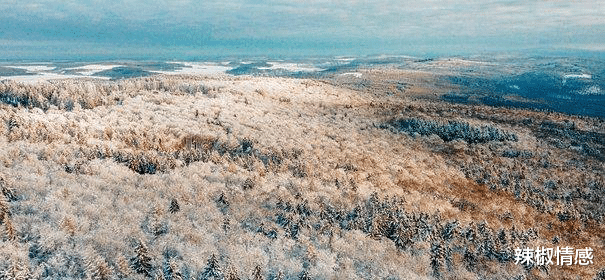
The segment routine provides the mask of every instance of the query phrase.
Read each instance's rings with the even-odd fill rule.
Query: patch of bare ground
[[[514,265],[513,248],[529,246],[591,246],[599,255],[603,250],[603,216],[602,121],[556,114],[443,103],[416,97],[447,88],[428,73],[364,69],[361,82],[353,79],[324,81],[278,78],[165,76],[117,81],[71,81],[28,86],[5,82],[0,85],[0,226],[1,230],[0,267],[3,277],[86,278],[243,279],[252,275],[254,279],[364,279],[593,278],[603,266],[596,254],[593,265],[543,268]]]

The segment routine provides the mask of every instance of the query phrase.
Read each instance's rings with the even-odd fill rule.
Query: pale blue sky
[[[482,1],[476,0],[456,1],[452,0],[404,1],[379,0],[373,1],[328,1],[324,0],[298,1],[273,0],[261,1],[228,1],[167,0],[161,1],[121,0],[0,0],[0,52],[0,58],[24,56],[35,51],[48,54],[91,53],[122,54],[126,56],[137,49],[143,53],[168,55],[188,52],[192,54],[203,49],[210,53],[220,51],[238,53],[268,54],[277,53],[342,54],[460,52],[468,53],[501,50],[569,48],[605,51],[605,1],[580,0],[576,1]]]

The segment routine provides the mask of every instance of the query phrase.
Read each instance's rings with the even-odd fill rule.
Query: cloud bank
[[[424,48],[429,51],[453,47],[479,51],[483,48],[500,48],[504,49],[541,47],[592,46],[605,43],[600,35],[605,33],[605,4],[601,1],[580,0],[576,1],[455,1],[451,0],[407,1],[380,0],[376,1],[338,1],[316,0],[301,2],[280,0],[254,1],[239,0],[226,2],[218,1],[165,0],[161,1],[123,0],[110,1],[100,0],[43,0],[21,1],[7,0],[0,4],[3,19],[0,25],[0,40],[11,42],[3,46],[6,50],[15,42],[51,42],[108,44],[117,48],[135,46],[189,48],[252,48],[272,50],[282,49],[355,50],[393,51],[400,49]]]

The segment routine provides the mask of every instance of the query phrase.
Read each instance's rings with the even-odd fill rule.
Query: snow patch
[[[68,75],[53,73],[49,73],[41,72],[36,75],[13,76],[3,77],[7,80],[11,80],[19,83],[28,84],[34,84],[46,82],[51,80],[70,79],[84,78],[84,76],[78,75]],[[110,79],[107,77],[97,77],[94,76],[85,78],[92,78],[106,80]]]
[[[363,76],[363,74],[362,73],[354,72],[346,72],[348,73],[343,73],[339,75],[342,76],[353,76],[359,78]]]
[[[35,72],[50,71],[56,69],[56,67],[53,67],[45,65],[29,65],[25,66],[8,66],[6,67],[12,68],[23,69],[30,72]]]
[[[205,63],[183,62],[177,62],[186,66],[180,69],[172,71],[152,71],[158,73],[171,75],[172,74],[200,75],[208,75],[225,74],[227,71],[232,69],[232,67],[224,66],[224,63]]]
[[[272,62],[267,62],[272,65],[269,67],[260,67],[257,69],[264,70],[270,70],[281,69],[286,70],[292,72],[313,72],[325,70],[311,65],[305,64],[294,63]]]
[[[589,74],[567,74],[563,76],[565,80],[566,79],[590,79],[593,77]]]
[[[333,60],[344,62],[349,62],[354,60],[357,58],[351,57],[335,57],[335,59]]]
[[[69,68],[65,68],[65,70],[74,70],[81,74],[85,76],[90,76],[96,73],[107,70],[110,70],[116,67],[121,67],[125,65],[119,65],[99,64],[89,64],[91,65],[86,65],[77,67]]]
[[[593,85],[589,87],[580,92],[579,93],[579,94],[584,95],[602,95],[603,93],[600,87],[596,85]]]

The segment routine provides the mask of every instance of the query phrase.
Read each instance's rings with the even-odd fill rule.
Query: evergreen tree
[[[208,261],[206,267],[202,273],[201,279],[205,279],[203,280],[210,279],[224,279],[223,274],[219,265],[218,266],[218,261],[214,253]]]
[[[131,259],[131,266],[134,271],[140,274],[143,274],[148,277],[152,277],[152,271],[151,258],[148,251],[147,247],[142,240],[139,240],[139,244],[135,250],[136,256]]]
[[[227,274],[225,276],[225,280],[240,280],[239,276],[238,275],[237,271],[232,265],[228,270]]]
[[[262,275],[261,268],[258,264],[253,271],[252,279],[255,280],[262,280],[264,279]]]
[[[311,278],[309,276],[307,271],[305,270],[303,270],[300,275],[299,278],[299,280],[311,280]]]

